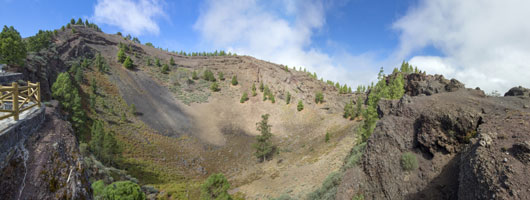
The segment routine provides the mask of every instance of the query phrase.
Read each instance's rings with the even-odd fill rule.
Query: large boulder
[[[504,94],[504,96],[521,96],[530,97],[530,89],[525,88],[521,86],[517,86],[519,87],[514,87],[509,90],[509,91]]]

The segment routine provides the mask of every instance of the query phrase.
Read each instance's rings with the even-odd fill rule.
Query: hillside
[[[33,193],[26,198],[60,198],[74,194],[90,198],[107,185],[122,181],[137,183],[148,199],[199,199],[202,185],[212,175],[222,172],[230,184],[228,193],[236,199],[383,199],[530,199],[528,175],[530,115],[530,91],[522,87],[512,88],[505,97],[485,95],[481,88],[469,89],[456,79],[447,80],[442,75],[428,75],[403,63],[402,68],[388,75],[380,74],[379,82],[359,92],[343,91],[307,72],[247,56],[233,55],[183,55],[141,44],[118,34],[106,34],[86,25],[73,25],[63,30],[59,29],[50,36],[51,44],[37,52],[29,52],[24,67],[12,67],[8,70],[23,73],[25,80],[41,83],[42,97],[47,103],[45,126],[24,144],[30,152],[27,159],[32,169],[28,171],[29,178],[21,180],[3,173],[0,185],[14,189],[2,194],[16,198],[15,190],[22,182],[32,180],[24,190]],[[264,114],[269,114],[272,152],[264,161],[257,158],[253,144],[262,136],[257,129]],[[79,108],[56,105],[55,100],[68,101],[51,87],[62,78],[68,79],[62,87],[71,93],[79,92]],[[17,152],[10,165],[1,171],[22,174],[21,152]],[[344,117],[345,109],[354,105],[360,115],[351,120]],[[79,183],[69,182],[68,168]],[[316,103],[317,93],[323,94],[323,103]],[[60,143],[60,149],[51,148],[47,143]],[[130,69],[124,66],[129,62],[133,61]],[[248,100],[242,99],[243,93],[248,94]],[[49,158],[57,163],[44,163]],[[253,96],[252,85],[257,88]],[[70,193],[68,188],[78,188]]]
[[[91,85],[94,80],[97,84],[95,109],[90,109],[88,100],[84,104],[90,121],[102,120],[106,131],[114,133],[122,150],[123,161],[116,166],[137,179],[141,185],[152,185],[167,196],[198,195],[198,184],[211,173],[224,173],[232,184],[233,192],[243,194],[249,198],[275,197],[277,191],[301,197],[315,189],[330,172],[338,169],[355,140],[354,130],[356,122],[342,118],[344,105],[355,97],[351,94],[340,94],[336,87],[318,80],[306,72],[290,69],[286,71],[283,66],[246,56],[183,56],[133,42],[121,36],[107,34],[82,26],[73,26],[75,33],[69,30],[59,31],[53,38],[53,43],[50,48],[28,56],[27,68],[21,70],[29,80],[42,82],[43,98],[50,99],[52,85],[58,73],[70,70],[77,63],[81,63],[85,59],[93,61],[99,52],[108,66],[108,72],[100,73],[93,63],[83,70],[83,78],[80,87],[82,96],[87,100],[92,94]],[[272,160],[260,163],[256,158],[252,146],[258,133],[255,126],[263,114],[270,114],[269,122],[272,126],[273,141],[278,147]],[[132,58],[134,65],[132,70],[125,69],[116,59],[121,44],[127,46],[128,50],[126,54]],[[211,82],[201,78],[205,70],[211,70],[217,79],[220,91],[214,92],[209,89]],[[263,101],[263,93],[258,89],[261,83],[268,87],[275,98],[275,104],[271,100]],[[157,58],[164,64],[169,64],[170,58],[174,59],[175,65],[169,65],[169,71],[166,75],[154,64]],[[315,95],[318,91],[324,94],[324,104],[315,104]],[[242,92],[248,92],[249,100],[240,104]],[[256,97],[251,95],[252,83],[258,88]],[[297,112],[297,102],[303,101],[304,109]],[[232,76],[237,76],[238,85],[231,85]],[[201,77],[196,81],[191,78],[194,71]],[[290,105],[285,102],[287,91],[291,96]],[[131,113],[129,107],[134,104],[137,113]],[[218,72],[224,73],[225,80],[219,80]],[[326,133],[331,135],[329,143],[324,141]],[[86,135],[81,137],[81,142],[89,142]]]

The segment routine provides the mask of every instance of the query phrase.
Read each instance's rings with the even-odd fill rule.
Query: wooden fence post
[[[41,93],[40,82],[37,82],[37,89],[36,87],[37,91],[36,90],[37,97],[37,101],[39,108],[41,105]]]
[[[12,107],[14,114],[14,120],[17,121],[19,120],[19,116],[18,99],[19,92],[18,89],[18,84],[15,82],[12,83],[13,91],[13,95],[12,93],[13,99],[13,103]]]

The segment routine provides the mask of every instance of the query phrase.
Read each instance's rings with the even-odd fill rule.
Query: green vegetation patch
[[[407,153],[403,153],[401,157],[401,165],[404,171],[411,171],[417,169],[418,167],[418,162],[415,154],[411,152],[405,152]]]

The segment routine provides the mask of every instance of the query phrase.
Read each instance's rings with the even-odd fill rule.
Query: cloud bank
[[[403,57],[412,56],[409,62],[430,73],[437,73],[458,79],[466,83],[466,87],[480,87],[487,92],[495,90],[503,93],[511,87],[519,85],[530,87],[530,24],[528,20],[530,16],[530,1],[522,0],[491,1],[475,0],[452,0],[434,1],[422,0],[417,6],[410,9],[405,16],[396,21],[392,27],[400,33],[400,44],[396,52],[397,57]],[[440,50],[442,56],[414,55],[414,52],[430,46]]]
[[[367,54],[357,55],[351,55],[345,52],[334,55],[327,54],[312,45],[312,36],[326,24],[325,12],[331,5],[324,1],[313,0],[309,1],[259,1],[227,0],[212,0],[205,3],[195,24],[194,28],[200,35],[206,45],[215,48],[223,48],[241,54],[250,55],[277,63],[306,68],[310,71],[317,72],[318,76],[355,86],[360,83],[365,84],[375,76],[377,69],[372,69],[373,63],[372,55]],[[355,65],[356,69],[350,69]]]
[[[163,8],[164,2],[160,0],[137,0],[139,1],[131,0],[98,0],[94,8],[94,13],[91,19],[99,24],[105,24],[119,27],[123,32],[138,36],[146,34],[154,34],[158,36],[160,29],[155,19],[158,17],[162,17],[166,16]]]

